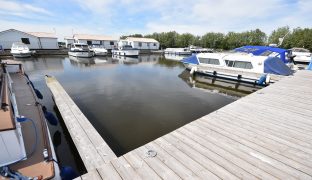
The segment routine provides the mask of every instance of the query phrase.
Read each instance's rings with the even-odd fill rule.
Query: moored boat
[[[192,53],[189,48],[166,48],[164,51],[165,54],[169,54],[182,55],[191,55]]]
[[[21,58],[26,57],[30,57],[33,53],[33,52],[29,50],[28,46],[21,42],[17,42],[12,44],[11,51],[10,51],[13,56],[14,57]]]
[[[106,49],[102,46],[98,45],[94,45],[92,46],[91,46],[90,50],[93,51],[95,56],[106,56],[108,52],[107,49]]]
[[[138,57],[139,53],[139,49],[134,48],[130,45],[121,45],[123,46],[119,46],[118,49],[116,49],[112,50],[112,55],[119,56],[137,57]]]
[[[89,57],[93,57],[94,53],[94,52],[90,50],[87,44],[81,43],[73,43],[70,48],[69,53],[68,51],[69,56],[80,57],[84,57],[88,58]]]
[[[182,61],[186,68],[189,69],[191,74],[195,72],[201,73],[212,76],[239,81],[251,83],[264,84],[268,84],[273,81],[270,76],[280,75],[285,76],[290,75],[294,72],[278,57],[266,56],[259,55],[257,56],[250,53],[249,54],[245,53],[201,53],[182,60]]]
[[[2,61],[0,70],[1,76],[1,89],[0,130],[0,135],[1,139],[0,144],[0,178],[9,179],[61,179],[56,157],[45,117],[47,113],[45,107],[38,103],[39,92],[34,87],[32,83],[24,72],[21,63],[14,61]]]
[[[294,57],[294,61],[300,63],[309,63],[312,59],[312,54],[309,50],[302,48],[293,48],[291,49],[290,49],[292,54]]]

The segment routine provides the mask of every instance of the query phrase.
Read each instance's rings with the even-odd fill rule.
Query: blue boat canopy
[[[267,56],[272,53],[274,52],[279,54],[280,55],[280,59],[285,63],[289,62],[287,61],[286,57],[289,52],[289,50],[276,47],[264,46],[244,46],[242,47],[241,47],[234,49],[234,51],[239,52],[252,53],[253,55],[260,56]]]
[[[285,64],[280,58],[276,57],[268,57],[264,62],[264,73],[267,73],[281,75],[287,76],[292,74],[292,72],[290,68],[286,65]]]
[[[182,59],[181,62],[185,64],[197,64],[198,66],[199,63],[197,58],[196,55],[192,55],[192,56]]]

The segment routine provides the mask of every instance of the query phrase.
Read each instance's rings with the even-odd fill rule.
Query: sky
[[[175,31],[179,33],[191,33],[195,35],[202,35],[208,32],[220,32],[225,33],[231,31],[240,32],[249,30],[260,29],[268,34],[276,28],[288,25],[291,28],[301,27],[302,28],[312,28],[312,0],[179,0],[86,0],[0,0],[0,31],[13,28],[19,30],[29,32],[53,32],[62,40],[64,36],[71,36],[76,33],[109,35],[115,37],[137,33],[145,35],[155,32],[162,32]]]

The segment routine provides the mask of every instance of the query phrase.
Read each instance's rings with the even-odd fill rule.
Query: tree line
[[[190,33],[186,33],[180,34],[174,31],[157,33],[149,34],[145,35],[139,34],[135,34],[127,36],[123,36],[120,38],[131,37],[142,37],[151,38],[155,39],[160,42],[160,48],[164,49],[168,47],[187,47],[191,45],[200,46],[206,48],[221,49],[228,50],[236,48],[241,46],[248,45],[259,45],[280,44],[280,47],[288,49],[294,47],[303,47],[312,51],[312,29],[308,28],[296,28],[291,30],[288,26],[284,26],[286,27],[281,27],[274,30],[268,35],[264,32],[259,29],[241,32],[233,32],[223,33],[213,32],[209,32],[201,36],[194,35]]]

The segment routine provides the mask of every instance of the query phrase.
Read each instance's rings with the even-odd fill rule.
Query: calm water
[[[113,59],[109,57],[86,59],[69,58],[68,56],[56,56],[22,60],[26,71],[36,87],[44,94],[44,99],[42,102],[47,106],[50,111],[56,112],[49,90],[46,86],[44,79],[44,75],[48,74],[56,77],[68,93],[86,116],[117,155],[121,155],[172,131],[227,104],[232,102],[236,99],[231,96],[224,95],[220,90],[193,88],[195,85],[189,83],[193,81],[186,74],[184,67],[179,62],[169,60],[157,55],[150,55],[137,58],[117,58]],[[62,129],[61,124],[56,127],[50,126],[51,133],[54,137],[58,158],[63,165],[70,165],[80,172],[84,171],[78,158],[75,149],[72,145],[68,134]]]

